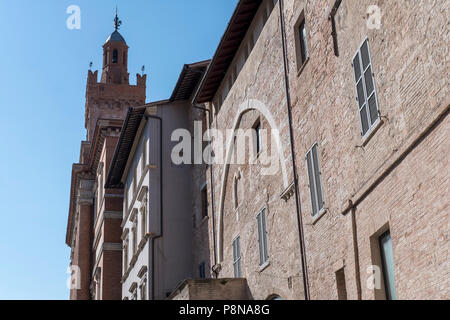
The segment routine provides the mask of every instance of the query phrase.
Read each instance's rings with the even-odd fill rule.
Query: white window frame
[[[240,241],[240,236],[238,235],[233,241],[232,245],[233,249],[233,261],[234,277],[237,278],[242,278],[242,262],[241,264],[242,259]]]
[[[370,45],[368,37],[366,37],[359,46],[357,51],[352,59],[352,69],[353,76],[355,80],[355,86],[356,98],[358,106],[358,117],[360,121],[361,137],[362,135],[363,140],[367,139],[373,132],[378,125],[380,121],[380,112],[377,93],[375,77],[371,53]],[[373,86],[373,92],[369,97],[367,91],[365,77],[365,73],[369,70],[370,67]],[[373,96],[375,99],[375,103],[377,114],[377,119],[372,123],[369,106],[369,101]],[[369,62],[367,67],[364,70],[362,59],[361,49],[365,43],[367,43],[368,55]],[[364,133],[363,123],[361,115],[361,112],[364,107],[366,108],[366,115],[368,123],[368,129],[366,133]],[[360,80],[363,86],[363,94],[365,100],[360,107],[358,88],[358,84]],[[357,80],[356,75],[354,62],[357,57],[359,57],[358,61],[360,70],[360,76]]]
[[[144,239],[147,233],[147,196],[145,196],[143,200],[143,201],[140,212],[141,214],[141,233],[141,238]],[[137,217],[136,218],[137,220]]]
[[[321,163],[319,153],[319,147],[316,141],[311,147],[306,154],[306,166],[308,178],[308,185],[310,189],[311,207],[312,214],[313,218],[319,217],[326,211],[325,204],[325,196],[323,190],[322,172],[321,167]],[[317,187],[316,176],[316,171],[314,165],[314,160],[313,153],[315,147],[317,152],[316,157],[317,155],[317,164],[319,172],[317,173],[319,178],[320,188]],[[319,190],[322,199],[322,203],[320,206],[319,200],[319,196],[318,192]],[[308,156],[311,156],[310,161],[311,159],[311,169],[308,162]],[[311,177],[313,182],[314,186],[311,186]],[[314,206],[318,207],[317,208],[315,213]],[[314,188],[314,197],[313,195],[312,188]],[[312,173],[312,178],[310,172],[310,168]]]
[[[123,256],[123,262],[124,268],[123,272],[124,274],[128,271],[129,265],[129,239],[128,234],[124,241]]]
[[[269,263],[268,237],[266,236],[268,235],[267,228],[267,209],[263,208],[258,214],[256,218],[257,219],[258,233],[258,237],[260,264],[260,268],[262,269],[266,267]],[[264,219],[260,219],[260,217],[264,217]]]
[[[147,300],[147,275],[145,275],[141,281],[139,286],[140,300]]]
[[[133,248],[132,246],[133,257],[135,256],[138,250],[139,243],[138,240],[138,217],[135,217],[133,222],[132,233],[133,240],[132,244]]]

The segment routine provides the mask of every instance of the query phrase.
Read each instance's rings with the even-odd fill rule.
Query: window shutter
[[[307,154],[306,158],[307,162],[307,166],[311,199],[312,209],[312,215],[315,216],[323,209],[325,204],[322,189],[321,175],[317,144],[315,144]]]
[[[315,182],[313,170],[312,157],[312,153],[310,150],[307,155],[307,164],[308,172],[309,184],[310,192],[312,207],[312,212],[313,216],[317,214],[318,210],[317,207],[317,203],[316,198],[317,200],[316,191]]]
[[[313,148],[313,152],[312,152],[314,168],[314,174],[316,185],[317,203],[317,207],[319,211],[324,208],[324,204],[322,192],[321,179],[320,174],[321,176],[320,170],[318,156],[318,148],[316,144]]]
[[[268,253],[267,242],[267,238],[266,219],[266,211],[265,208],[262,212],[262,228],[263,246],[263,255],[264,261],[265,263],[268,259]]]
[[[362,135],[363,137],[367,135],[373,127],[379,118],[379,111],[375,87],[375,82],[372,64],[371,60],[368,40],[365,40],[359,49],[354,58],[352,63],[355,77],[357,98],[359,109],[359,114],[360,118]]]
[[[263,251],[264,250],[263,247],[262,228],[262,212],[258,215],[257,219],[258,223],[259,246],[260,264],[261,266],[264,262]]]

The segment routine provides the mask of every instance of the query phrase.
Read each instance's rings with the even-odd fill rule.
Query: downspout
[[[362,295],[360,271],[360,266],[357,234],[356,211],[357,206],[400,164],[441,122],[448,114],[450,110],[448,105],[440,110],[436,117],[429,124],[425,126],[425,129],[418,134],[400,153],[381,173],[377,178],[367,186],[361,194],[348,202],[348,206],[340,213],[344,216],[351,212],[352,217],[352,225],[355,266],[355,271],[357,286],[358,299],[362,300]]]
[[[151,254],[152,259],[151,276],[151,284],[152,290],[151,294],[152,300],[155,300],[155,240],[159,239],[163,237],[163,216],[164,218],[163,211],[163,145],[162,141],[163,127],[163,122],[161,117],[149,115],[145,115],[145,120],[152,119],[157,119],[160,123],[160,137],[159,141],[160,147],[160,188],[160,234],[156,236],[152,237]],[[148,191],[150,193],[150,187]]]
[[[286,41],[285,26],[283,10],[283,0],[279,0],[280,18],[281,35],[283,59],[284,77],[286,96],[288,120],[289,124],[290,145],[291,149],[294,185],[294,189],[296,205],[297,220],[299,237],[300,251],[302,266],[302,271],[305,300],[310,300],[307,267],[304,233],[299,195],[298,179],[295,158],[295,151],[293,133],[290,91],[288,73],[288,63]]]
[[[213,166],[212,161],[210,165],[209,164],[210,169],[210,173],[211,195],[211,201],[212,215],[213,243],[213,247],[214,253],[213,251],[214,259],[214,266],[212,270],[216,279],[218,278],[218,273],[216,268],[217,264],[216,243],[215,215],[214,196],[214,183],[213,170]],[[201,110],[207,113],[208,115],[208,127],[211,123],[211,111],[208,109],[194,105],[192,106],[195,108]]]
[[[362,299],[361,281],[360,274],[359,248],[358,247],[357,229],[356,216],[356,208],[350,200],[349,206],[350,204],[351,208],[351,218],[352,226],[353,248],[354,254],[355,274],[356,282],[357,296],[358,301]]]

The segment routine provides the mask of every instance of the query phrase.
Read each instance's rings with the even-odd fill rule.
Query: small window
[[[124,242],[123,253],[123,266],[124,264],[123,273],[125,274],[127,272],[128,268],[128,250],[129,242],[128,237],[127,237]]]
[[[138,241],[138,228],[137,217],[135,217],[135,219],[132,230],[132,238],[133,236],[132,243],[133,247],[132,248],[133,255],[135,255],[137,253]]]
[[[202,189],[201,193],[202,211],[202,217],[203,219],[207,217],[208,217],[208,201],[207,188],[206,186]]]
[[[234,274],[235,278],[242,278],[242,274],[241,257],[240,238],[240,236],[238,236],[233,242],[233,260]]]
[[[99,195],[98,201],[99,205],[99,211],[101,208],[102,203],[103,205],[104,191],[104,178],[103,174],[104,170],[103,169],[104,165],[102,162],[99,167],[101,168],[101,172],[99,178],[99,183],[98,187]]]
[[[262,129],[260,120],[259,119],[255,125],[254,124],[255,138],[255,149],[256,155],[259,155],[262,149],[262,142],[261,129]]]
[[[267,239],[266,218],[266,209],[264,209],[258,214],[257,219],[258,227],[259,243],[260,265],[261,266],[263,266],[268,263],[269,259],[267,243]]]
[[[298,21],[295,26],[295,37],[297,61],[297,70],[300,70],[307,60],[309,56],[307,40],[307,35],[306,22],[305,17],[303,11]]]
[[[312,214],[314,218],[316,216],[325,209],[325,204],[323,196],[321,178],[321,174],[318,153],[318,147],[317,142],[310,150],[307,154],[306,158],[307,162],[307,166],[309,182],[310,193],[312,206]]]
[[[113,55],[112,63],[116,63],[114,64],[118,63],[118,51],[119,50],[115,49],[114,48]]]
[[[206,277],[206,264],[207,263],[203,262],[199,265],[199,275],[200,279],[205,279]]]
[[[233,180],[233,195],[234,209],[237,210],[239,206],[238,186],[238,182],[239,180],[237,176],[235,176]]]
[[[379,118],[379,113],[377,97],[375,86],[375,82],[368,40],[366,39],[354,57],[352,65],[356,84],[356,90],[361,129],[363,138],[369,135],[378,122]]]
[[[147,233],[147,197],[144,197],[143,202],[141,209],[141,235],[143,239],[146,237]]]
[[[392,247],[391,236],[389,230],[387,232],[380,236],[379,240],[380,252],[382,263],[382,269],[384,281],[384,285],[386,292],[386,300],[396,300],[396,290],[395,285],[393,253]]]
[[[140,290],[140,300],[147,300],[147,277],[145,276],[142,281],[139,288]]]
[[[336,283],[338,296],[338,300],[347,300],[347,294],[345,276],[345,272],[344,268],[342,268],[336,272]]]

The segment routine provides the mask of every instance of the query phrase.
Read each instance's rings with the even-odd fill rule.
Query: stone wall
[[[288,59],[288,76],[292,101],[295,151],[304,226],[310,296],[314,299],[338,299],[336,272],[344,269],[346,290],[349,299],[364,299],[383,298],[383,294],[367,287],[367,268],[374,263],[374,246],[370,243],[384,229],[389,228],[392,236],[397,295],[401,299],[426,298],[448,298],[448,281],[445,276],[449,261],[445,249],[448,242],[448,145],[448,74],[449,70],[448,49],[449,35],[445,27],[448,23],[449,5],[448,1],[343,1],[336,16],[339,57],[334,54],[331,24],[329,17],[334,1],[284,0]],[[252,294],[257,299],[264,299],[275,293],[287,299],[303,299],[299,241],[294,197],[285,202],[280,196],[286,187],[281,173],[271,176],[262,176],[259,165],[215,165],[213,169],[215,180],[215,207],[219,262],[223,266],[219,277],[233,277],[232,241],[237,235],[241,235],[242,269]],[[261,117],[263,128],[280,129],[281,145],[281,162],[286,168],[288,186],[292,181],[292,165],[289,140],[278,5],[276,6],[230,92],[218,111],[212,126],[221,129],[231,129],[238,119],[238,128],[251,128],[257,119]],[[369,41],[381,120],[370,139],[362,140],[352,63],[353,58],[365,38]],[[320,219],[313,219],[305,157],[308,150],[318,143],[326,211]],[[263,207],[268,209],[267,223],[270,263],[263,271],[259,269],[256,215]],[[309,59],[301,70],[297,72],[294,28],[302,11],[306,19]],[[382,17],[380,30],[367,27],[367,9],[371,4],[380,7]],[[236,212],[233,203],[233,176],[241,170],[243,178],[241,182],[242,199]],[[356,253],[353,240],[352,209],[356,218]],[[223,218],[223,232],[217,227]],[[223,189],[223,212],[220,206]],[[267,119],[267,110],[274,120]],[[209,220],[210,236],[213,227]],[[220,251],[223,242],[223,257]]]

